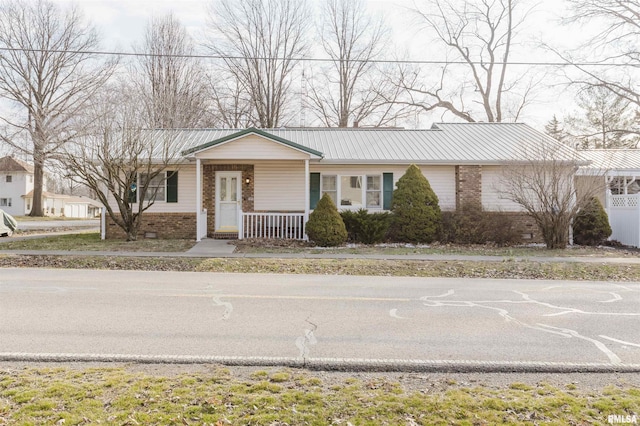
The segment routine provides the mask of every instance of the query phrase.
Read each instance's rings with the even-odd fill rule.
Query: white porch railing
[[[197,240],[198,239],[199,240],[207,237],[207,209],[203,209],[200,213],[200,218],[197,232],[198,232]]]
[[[612,230],[611,239],[619,241],[623,244],[629,246],[640,247],[640,194],[632,195],[611,195],[609,208],[608,210],[609,220]]]
[[[239,239],[248,238],[265,238],[288,239],[304,240],[306,238],[305,233],[305,217],[304,213],[284,213],[268,212],[264,213],[254,212],[240,212],[239,231]]]

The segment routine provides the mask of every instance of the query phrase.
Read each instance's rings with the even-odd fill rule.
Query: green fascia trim
[[[232,134],[227,136],[201,145],[182,152],[183,157],[194,153],[226,142],[253,133],[266,138],[283,144],[321,158],[323,157],[323,153],[279,137],[259,129],[251,127]]]

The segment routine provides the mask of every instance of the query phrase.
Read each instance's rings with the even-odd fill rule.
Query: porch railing
[[[240,212],[239,229],[239,239],[250,238],[264,238],[305,240],[305,217],[304,213],[251,212]]]

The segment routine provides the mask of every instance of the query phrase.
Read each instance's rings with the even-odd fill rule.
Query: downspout
[[[304,160],[305,170],[305,206],[303,222],[303,238],[305,241],[309,239],[308,238],[304,230],[308,221],[310,212],[310,177],[309,162],[308,158]]]
[[[201,160],[198,158],[196,158],[196,228],[196,243],[201,241],[201,226],[202,218],[201,220],[202,212],[202,200],[201,177]]]

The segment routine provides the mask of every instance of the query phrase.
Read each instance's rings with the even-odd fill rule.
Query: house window
[[[10,198],[0,198],[0,207],[11,207],[12,205],[12,199]]]
[[[328,194],[339,208],[382,208],[382,175],[348,175],[344,176],[326,175],[322,175],[321,184],[321,195]]]
[[[6,178],[6,183],[11,183],[12,181],[12,175],[7,175]]]
[[[161,173],[150,179],[147,174],[140,174],[140,183],[139,188],[142,188],[145,182],[149,181],[148,185],[145,199],[148,201],[165,201],[165,183],[166,181],[164,173]]]
[[[366,176],[367,185],[366,192],[366,204],[368,208],[378,208],[382,207],[381,200],[382,202],[382,194],[381,175],[373,175],[371,176]]]
[[[362,176],[341,176],[340,182],[341,186],[340,197],[340,206],[352,206],[361,207],[363,206],[362,181]]]
[[[320,195],[328,194],[335,204],[337,205],[337,176],[333,175],[322,175],[322,194]]]

